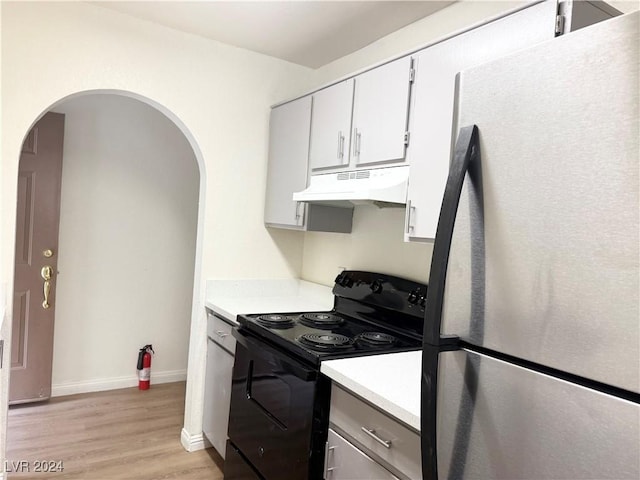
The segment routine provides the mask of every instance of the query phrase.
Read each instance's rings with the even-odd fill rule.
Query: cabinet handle
[[[385,448],[390,449],[392,445],[392,441],[390,440],[385,440],[379,437],[374,429],[368,429],[365,427],[361,427],[361,430],[364,432],[376,441],[384,446]]]
[[[323,478],[326,480],[330,472],[334,471],[334,467],[329,467],[329,452],[334,452],[332,451],[336,448],[333,446],[329,447],[329,443],[328,440],[325,444],[325,452],[324,469],[324,473]]]
[[[406,213],[406,229],[405,233],[409,234],[410,233],[414,230],[415,226],[413,222],[415,218],[414,211],[415,213],[416,207],[411,205],[411,200],[407,200]]]
[[[338,159],[342,159],[344,155],[344,137],[342,133],[342,131],[338,131],[338,142],[337,157]]]
[[[358,143],[357,138],[358,140],[359,133],[357,128],[354,128],[353,139],[352,137],[353,149],[353,153],[354,157],[358,156],[359,154]]]
[[[223,331],[216,331],[215,333],[222,339],[229,335],[229,334]]]
[[[296,201],[296,214],[295,212],[296,225],[303,225],[304,223],[304,206],[302,202],[298,201],[297,203]],[[302,213],[300,212],[300,208],[302,205]]]

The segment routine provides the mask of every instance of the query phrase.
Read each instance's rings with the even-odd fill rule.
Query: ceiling
[[[312,68],[317,68],[355,51],[403,27],[450,5],[453,1],[308,1],[100,1],[91,3],[155,23],[275,57]]]

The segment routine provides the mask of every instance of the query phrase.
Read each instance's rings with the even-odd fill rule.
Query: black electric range
[[[418,350],[422,347],[422,338],[426,292],[426,285],[387,275],[357,271],[346,271],[337,276],[334,288],[334,309],[328,312],[272,313],[237,316],[241,331],[246,330],[273,343],[305,361],[318,366],[322,360],[347,357]]]
[[[239,316],[238,320],[242,328],[253,332],[284,348],[305,361],[318,365],[324,360],[356,356],[415,350],[421,349],[421,338],[399,332],[387,326],[363,321],[333,310],[325,312],[286,313]]]
[[[416,350],[421,350],[427,285],[405,279],[373,272],[345,271],[337,276],[334,287],[334,308],[327,312],[271,313],[238,316],[239,327],[232,332],[237,341],[231,397],[225,479],[238,480],[252,478],[272,480],[285,478],[295,480],[323,479],[324,447],[327,438],[330,397],[330,380],[320,374],[320,364],[324,360]]]

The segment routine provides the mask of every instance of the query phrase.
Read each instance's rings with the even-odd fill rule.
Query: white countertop
[[[420,431],[421,366],[422,351],[416,351],[324,361],[321,365],[321,372],[330,378],[337,384],[352,392],[418,431]]]
[[[205,306],[222,317],[235,323],[237,314],[266,313],[281,313],[311,311],[327,311],[333,308],[334,298],[330,287],[297,279],[254,279],[249,280],[207,280]]]

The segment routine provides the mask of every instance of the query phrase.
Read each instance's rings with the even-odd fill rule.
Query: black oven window
[[[264,412],[278,423],[281,428],[286,429],[289,422],[289,416],[291,401],[291,386],[282,379],[288,376],[286,372],[280,371],[273,365],[268,362],[259,362],[252,361],[250,369],[250,381],[248,387],[248,394],[249,398],[259,405]]]

